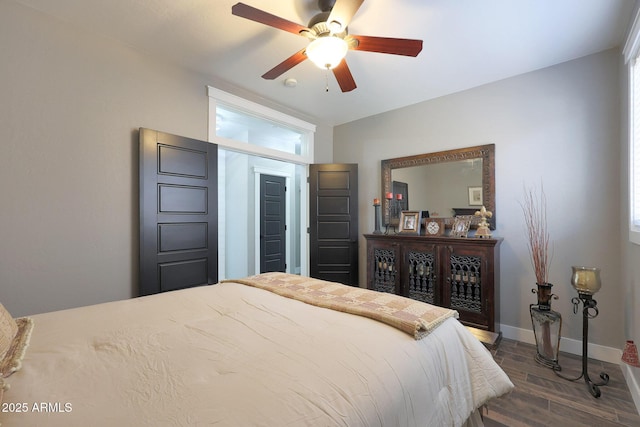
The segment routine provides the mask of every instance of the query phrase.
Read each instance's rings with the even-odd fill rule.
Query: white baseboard
[[[622,354],[622,350],[590,343],[588,344],[588,356],[595,359],[611,363],[620,364]],[[535,338],[532,330],[523,329],[501,324],[501,329],[503,337],[535,345]],[[562,337],[560,343],[560,351],[582,356],[582,341],[568,338]]]
[[[639,369],[635,369],[626,364],[621,362],[622,350],[590,343],[588,344],[588,356],[595,359],[620,365],[621,369],[633,398],[634,403],[640,415],[640,374],[636,372]],[[535,337],[532,330],[523,329],[505,325],[500,326],[504,338],[511,339],[535,345]],[[582,356],[582,341],[562,337],[560,343],[560,351]]]
[[[630,390],[634,402],[639,414],[640,414],[640,369],[636,368],[633,368],[625,363],[621,363],[621,368],[627,384]]]

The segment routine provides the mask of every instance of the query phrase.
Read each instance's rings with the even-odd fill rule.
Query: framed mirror
[[[483,205],[494,214],[490,220],[490,228],[495,230],[495,144],[484,145],[382,160],[381,164],[382,186],[382,208],[384,224],[393,224],[398,219],[400,210],[408,210],[428,212],[431,217],[445,218],[445,224],[457,215],[471,215]],[[402,192],[399,201],[396,196],[400,188]],[[391,199],[386,198],[391,195]]]

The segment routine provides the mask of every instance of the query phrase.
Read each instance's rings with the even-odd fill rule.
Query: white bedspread
[[[405,333],[370,319],[317,307],[237,283],[221,284],[33,316],[35,325],[22,369],[7,379],[11,387],[5,392],[0,421],[3,426],[190,426],[205,425],[228,426],[459,426],[483,403],[512,389],[512,384],[487,351],[456,319],[448,319],[426,338],[417,341]]]

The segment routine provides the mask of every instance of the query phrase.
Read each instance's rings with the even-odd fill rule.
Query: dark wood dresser
[[[498,333],[499,315],[499,249],[502,239],[488,239],[412,236],[402,235],[366,234],[367,246],[367,287],[374,290],[392,293],[457,310],[463,324],[482,330]]]

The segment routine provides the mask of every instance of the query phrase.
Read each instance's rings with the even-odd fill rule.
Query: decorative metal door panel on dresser
[[[392,241],[376,240],[375,244],[367,243],[367,287],[377,291],[398,294],[403,294],[400,288],[400,277],[397,269],[400,264],[399,259],[399,246]]]
[[[457,310],[463,323],[482,330],[497,332],[499,321],[499,247],[502,239],[484,239],[367,234],[367,288],[392,293]]]
[[[437,247],[433,244],[424,244],[421,242],[416,243],[408,242],[402,249],[403,272],[405,277],[402,283],[404,288],[402,294],[410,298],[437,305],[442,305],[442,293],[437,285],[436,281],[439,274],[437,270]]]

